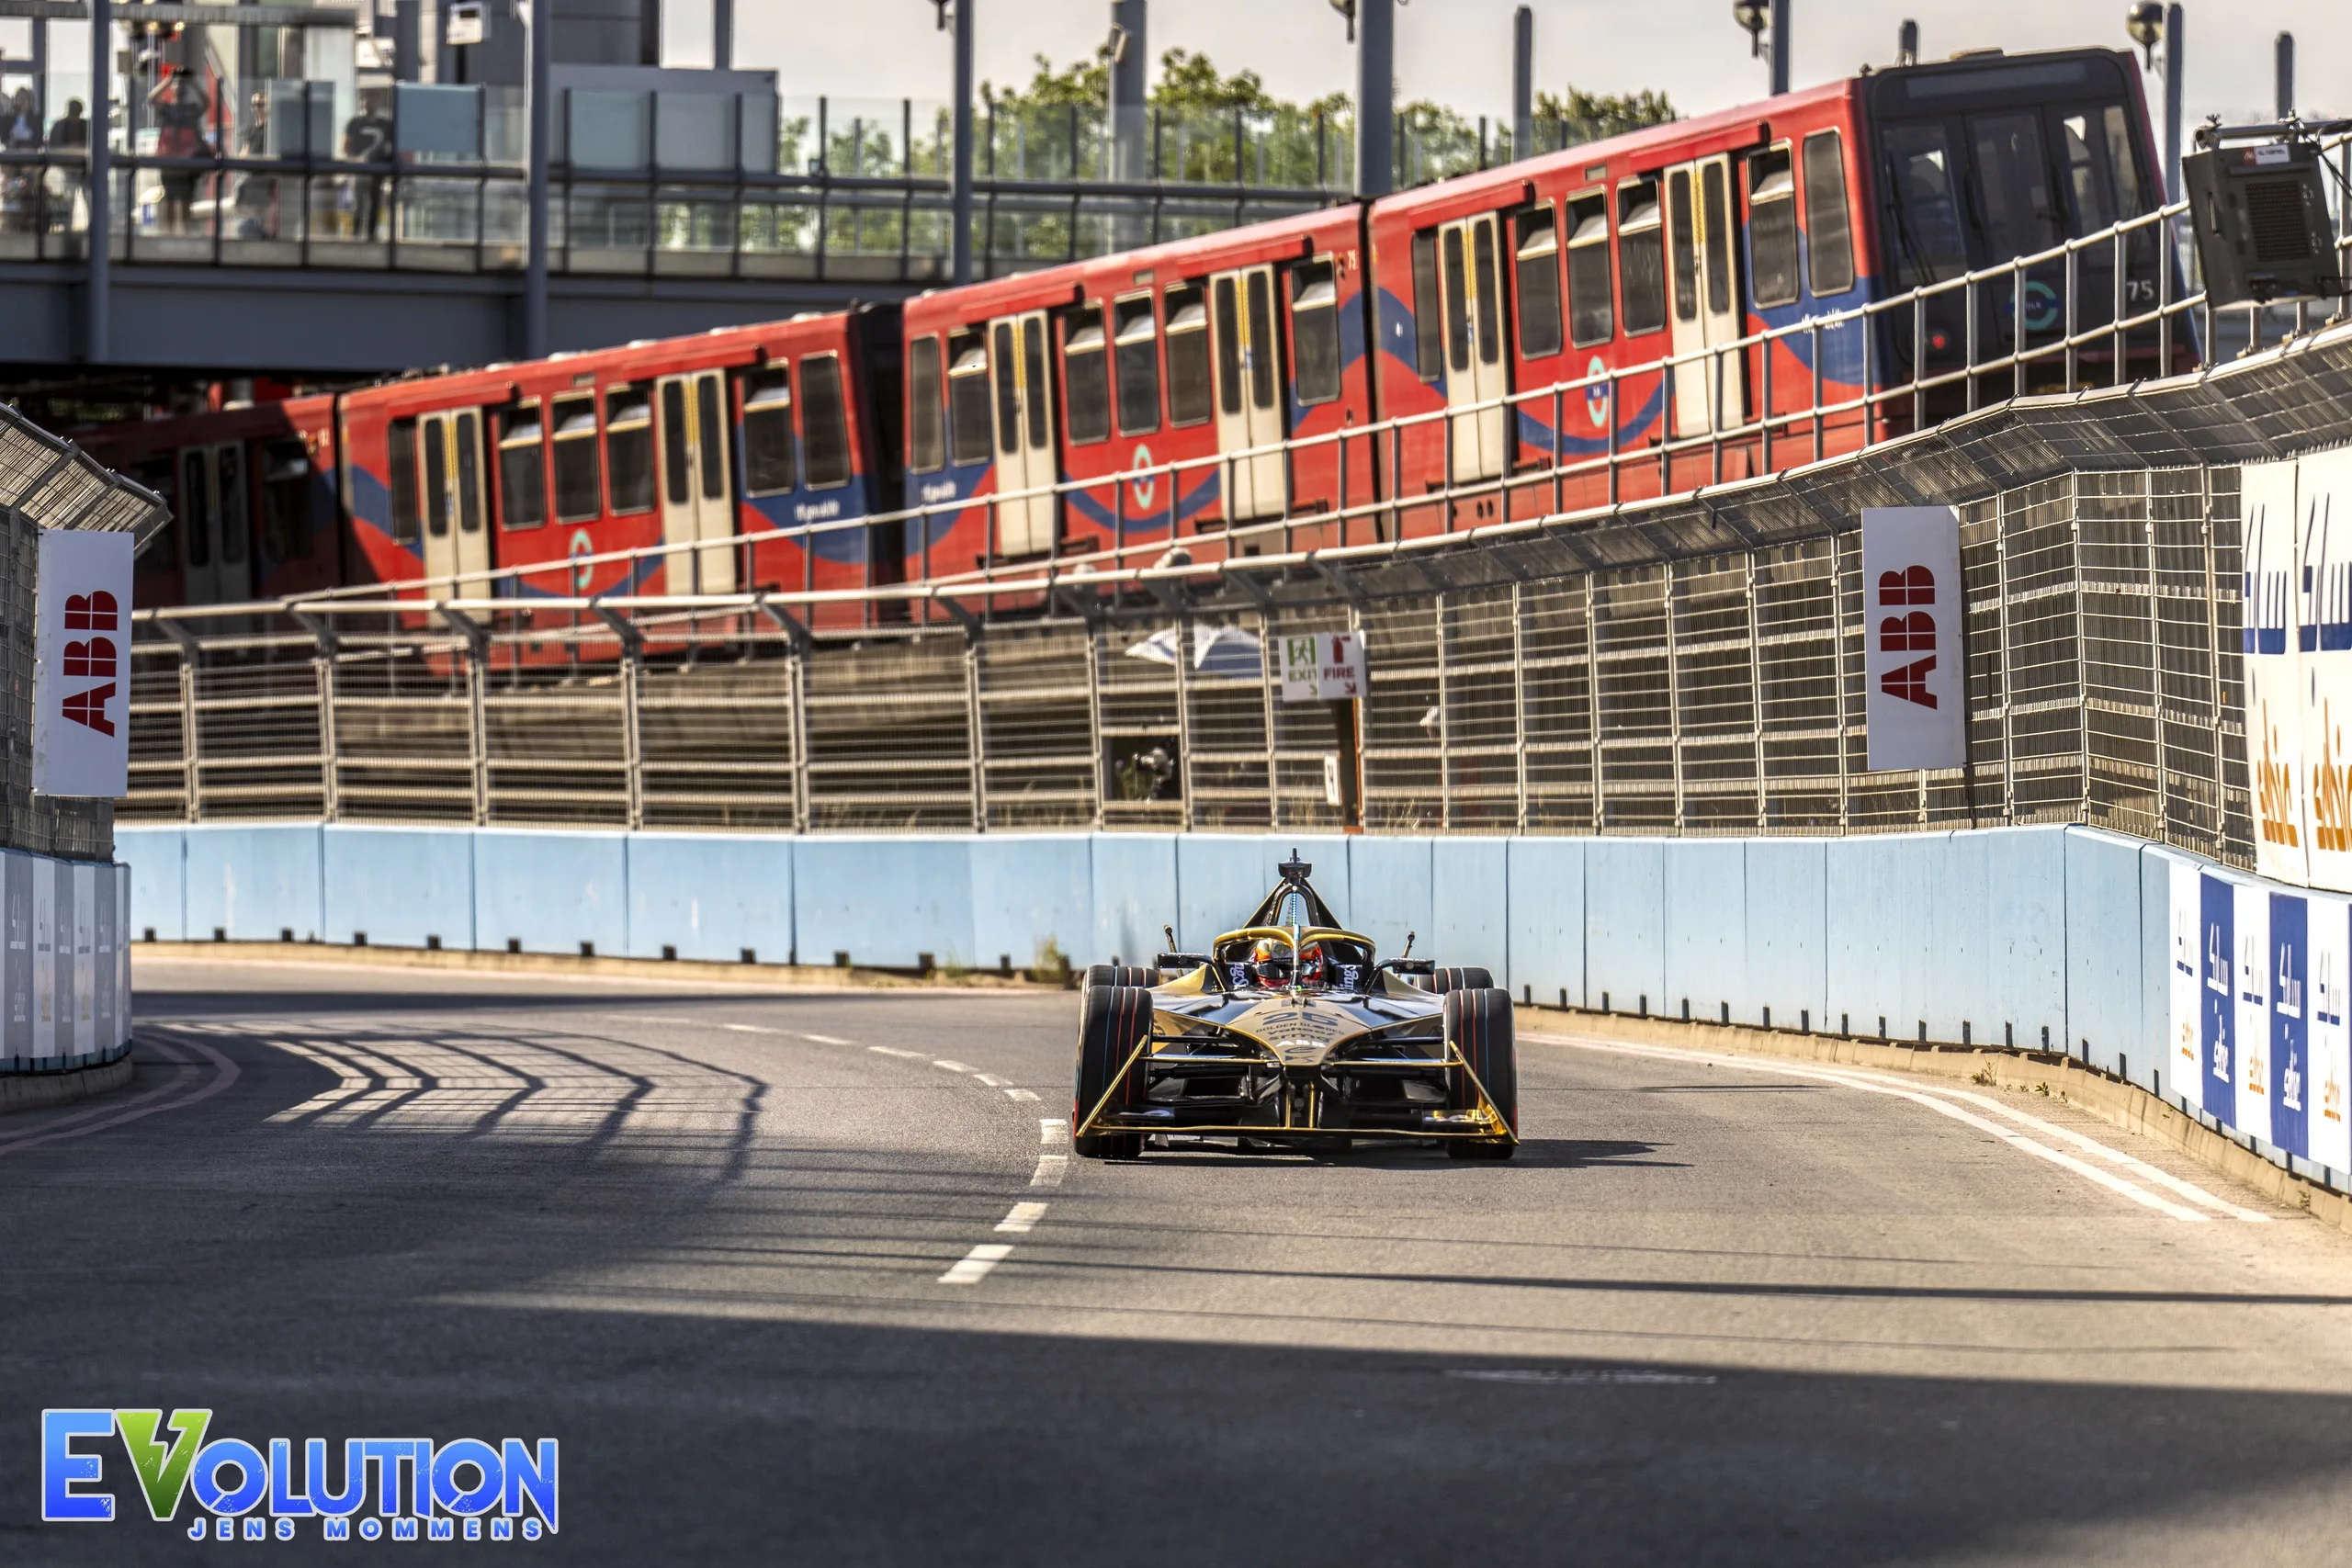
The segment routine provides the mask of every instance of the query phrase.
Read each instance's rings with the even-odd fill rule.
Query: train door
[[[1458,483],[1500,477],[1509,463],[1509,411],[1498,402],[1508,393],[1495,217],[1486,215],[1442,226],[1440,236],[1440,268],[1445,321],[1446,395],[1449,407],[1467,411],[1453,416],[1452,479]]]
[[[991,321],[989,361],[993,390],[997,494],[1019,497],[996,502],[995,555],[1014,558],[1046,553],[1056,543],[1057,498],[1051,489],[1056,478],[1046,315],[1041,310]]]
[[[1666,170],[1668,237],[1670,255],[1676,434],[1691,435],[1733,429],[1746,422],[1747,368],[1745,354],[1707,355],[1702,351],[1736,342],[1743,336],[1744,312],[1736,265],[1739,250],[1731,204],[1729,155],[1721,154]]]
[[[457,576],[487,571],[491,566],[489,538],[485,525],[481,419],[478,410],[467,410],[420,416],[417,425],[424,509],[424,563],[435,597],[454,598],[488,592],[486,584],[457,584]]]
[[[664,543],[675,547],[665,558],[665,577],[671,592],[728,593],[735,592],[734,518],[726,431],[729,425],[725,377],[718,371],[661,378],[657,385],[661,419],[662,519]]]
[[[1229,523],[1281,515],[1287,502],[1285,458],[1279,446],[1283,438],[1280,357],[1273,310],[1272,268],[1262,265],[1212,276],[1212,322],[1216,376],[1216,427],[1220,453],[1230,454],[1273,448],[1229,462],[1232,491],[1226,510]]]
[[[230,443],[183,449],[180,458],[180,490],[187,549],[186,603],[195,604],[241,602],[252,598],[251,531],[250,505],[243,443]]]

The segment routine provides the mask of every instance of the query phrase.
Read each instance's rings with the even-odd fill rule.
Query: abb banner
[[[33,790],[48,795],[122,797],[128,790],[130,620],[134,541],[129,533],[44,530],[40,534],[38,556]]]
[[[1965,764],[1966,710],[1962,637],[1962,606],[1957,513],[1949,507],[1866,508],[1862,517],[1868,767],[1872,771],[1952,769]]]

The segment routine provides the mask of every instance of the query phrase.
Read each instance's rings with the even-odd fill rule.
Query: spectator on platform
[[[49,206],[52,228],[71,230],[77,201],[85,187],[85,175],[79,170],[69,166],[51,169],[49,187],[52,194]],[[52,151],[86,154],[89,145],[89,126],[82,99],[69,98],[64,114],[51,125],[47,144]]]
[[[375,90],[360,92],[358,111],[346,125],[340,154],[345,161],[388,165],[393,155],[394,128],[385,110],[384,95]],[[355,237],[363,241],[375,241],[384,180],[372,173],[353,178]]]
[[[195,160],[208,152],[204,135],[208,108],[205,95],[186,67],[168,67],[163,79],[149,96],[158,130],[156,155],[165,158]],[[161,172],[164,224],[169,232],[186,231],[199,175],[193,169],[167,169]]]
[[[5,227],[11,232],[33,232],[40,227],[39,214],[42,192],[41,171],[36,166],[12,165],[6,170],[5,182],[0,184],[0,208],[5,208]],[[40,114],[30,89],[19,87],[9,99],[0,125],[0,143],[11,153],[39,152],[42,143]]]

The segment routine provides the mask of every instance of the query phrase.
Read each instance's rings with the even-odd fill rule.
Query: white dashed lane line
[[[966,1064],[952,1060],[940,1059],[933,1061],[932,1065],[944,1070],[959,1074],[972,1074],[978,1070]]]
[[[1003,1090],[1007,1097],[1017,1102],[1036,1102],[1039,1097],[1032,1091],[1023,1089],[1012,1088]]]
[[[866,1048],[869,1052],[904,1059],[922,1060],[926,1058],[923,1053],[880,1045],[873,1045]]]
[[[1059,1118],[1040,1118],[1040,1143],[1049,1146],[1066,1143],[1070,1135],[1068,1122]]]
[[[998,1233],[1026,1234],[1032,1230],[1046,1211],[1047,1204],[1042,1201],[1023,1201],[1014,1205],[1003,1219],[994,1227]]]
[[[757,1025],[736,1022],[725,1022],[720,1026],[728,1031],[757,1034],[777,1034],[785,1032]]]
[[[989,1088],[1002,1089],[1007,1086],[1009,1080],[989,1073],[980,1072],[974,1075],[977,1081]]]
[[[1040,1156],[1030,1184],[1031,1188],[1058,1188],[1062,1183],[1069,1163],[1069,1156],[1048,1154]]]
[[[1010,1244],[992,1244],[975,1246],[968,1254],[940,1276],[938,1282],[944,1284],[970,1284],[979,1281],[1013,1250]]]
[[[824,1034],[809,1032],[803,1032],[800,1037],[808,1041],[818,1043],[846,1046],[854,1043],[854,1042]],[[893,1053],[894,1054],[913,1055],[917,1053]]]

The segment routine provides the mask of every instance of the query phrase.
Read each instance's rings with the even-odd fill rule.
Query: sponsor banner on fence
[[[33,790],[55,796],[121,797],[128,793],[130,611],[131,607],[133,538],[128,533],[42,529],[38,539]]]
[[[2248,465],[2242,470],[2243,566],[2242,636],[2246,683],[2246,725],[2256,844],[2256,869],[2265,875],[2303,886],[2309,883],[2300,743],[2304,696],[2299,678],[2300,654],[2294,626],[2296,596],[2289,591],[2295,570],[2297,463]]]
[[[1962,607],[1957,512],[1949,507],[1865,508],[1862,517],[1868,767],[1872,771],[1959,768],[1965,763],[1966,710],[1962,653]]]
[[[2332,896],[2279,891],[2176,861],[2170,863],[2169,1077],[2160,1087],[2231,1128],[2340,1172],[2352,1168],[2352,1134],[2346,1121],[2347,1083],[2352,1083],[2352,1035],[2346,1026],[2347,969],[2352,969],[2352,902]]]

